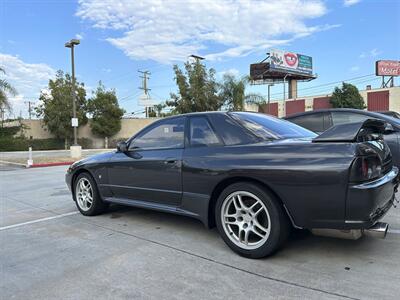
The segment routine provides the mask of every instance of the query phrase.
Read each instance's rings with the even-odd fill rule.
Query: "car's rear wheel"
[[[267,256],[271,254],[279,248],[287,238],[290,228],[287,217],[281,206],[272,194],[268,193],[263,187],[256,184],[243,182],[233,184],[225,189],[218,198],[216,206],[216,223],[220,234],[227,245],[234,251],[243,256],[251,258],[259,258]]]
[[[82,214],[88,216],[92,216],[97,215],[103,212],[107,208],[108,204],[103,202],[98,192],[96,184],[92,177],[89,173],[84,172],[84,173],[79,174],[75,181],[74,187],[75,191],[74,196],[77,207]]]

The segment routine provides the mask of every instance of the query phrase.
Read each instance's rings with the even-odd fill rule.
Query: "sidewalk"
[[[44,164],[44,165],[57,163],[61,163],[66,164],[71,163],[77,160],[70,157],[70,150],[44,150],[42,151],[32,151],[32,158],[34,164]],[[3,163],[8,163],[15,164],[26,165],[29,155],[29,151],[14,151],[12,152],[0,152],[0,161]],[[112,151],[115,149],[82,149],[82,158],[101,153]]]

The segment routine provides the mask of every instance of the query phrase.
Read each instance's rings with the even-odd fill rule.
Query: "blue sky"
[[[0,64],[6,68],[8,80],[16,86],[20,94],[13,98],[14,114],[27,116],[27,106],[24,101],[37,101],[39,92],[58,69],[70,72],[70,56],[63,43],[74,37],[81,37],[81,43],[76,50],[76,69],[78,80],[83,81],[88,88],[88,97],[101,79],[107,88],[116,88],[121,105],[128,112],[142,110],[137,104],[140,82],[138,69],[148,70],[152,73],[150,81],[151,95],[157,101],[168,99],[169,93],[177,91],[173,80],[172,63],[181,65],[191,53],[206,56],[206,66],[215,68],[219,79],[225,71],[242,76],[249,73],[249,64],[262,60],[271,47],[313,56],[314,72],[318,74],[318,79],[308,83],[299,83],[299,96],[330,93],[334,85],[319,86],[328,83],[355,78],[350,81],[362,88],[369,84],[379,88],[380,80],[374,76],[374,62],[379,59],[400,59],[400,1],[390,0],[335,0],[329,1],[309,0],[233,1],[229,0],[211,1],[160,1],[156,0],[140,1],[84,0],[79,1],[53,0],[0,0]],[[282,98],[282,84],[272,88],[272,98]],[[266,94],[266,87],[249,86],[247,91]]]

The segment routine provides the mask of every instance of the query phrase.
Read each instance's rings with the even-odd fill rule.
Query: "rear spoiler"
[[[351,123],[343,124],[332,127],[315,138],[314,137],[313,142],[359,142],[366,138],[366,136],[374,134],[382,134],[385,132],[386,122],[376,119],[368,119],[363,122]]]

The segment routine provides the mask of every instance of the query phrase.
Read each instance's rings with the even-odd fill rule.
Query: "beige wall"
[[[148,118],[144,119],[121,119],[121,130],[115,135],[109,138],[109,141],[121,139],[130,137],[136,133],[141,129],[158,119],[156,118]],[[34,139],[43,139],[50,138],[54,137],[46,128],[41,120],[23,120],[22,123],[29,128],[24,130],[24,135],[29,138],[31,137]],[[89,123],[78,128],[78,138],[90,138],[93,142],[93,147],[98,148],[104,148],[104,139],[93,135],[91,131]]]

